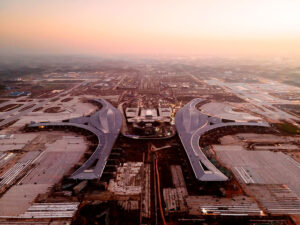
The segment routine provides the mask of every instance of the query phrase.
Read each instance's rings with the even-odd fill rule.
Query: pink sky
[[[202,55],[209,54],[232,55],[264,54],[269,55],[300,55],[300,0],[294,0],[41,0],[0,0],[0,51],[7,53],[53,53],[116,54],[164,54],[187,55]]]

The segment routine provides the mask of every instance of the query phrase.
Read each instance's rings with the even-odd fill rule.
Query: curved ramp
[[[244,126],[249,126],[268,127],[270,126],[266,123],[234,122],[224,123],[221,118],[211,117],[202,113],[197,109],[196,110],[196,105],[204,100],[197,98],[191,101],[178,111],[175,118],[175,122],[176,128],[193,170],[196,178],[201,181],[226,181],[228,178],[221,172],[210,162],[202,151],[199,145],[200,137],[205,133],[214,129],[223,127]]]
[[[43,129],[44,127],[51,128],[51,127],[56,128],[60,127],[61,128],[67,127],[83,129],[88,131],[92,133],[97,137],[98,141],[97,147],[93,153],[87,161],[78,169],[71,175],[71,179],[97,179],[101,177],[107,161],[113,146],[119,134],[121,128],[122,122],[122,117],[120,112],[104,99],[97,99],[99,100],[94,100],[102,105],[101,109],[90,116],[71,119],[67,122],[43,123],[35,123],[28,125],[28,128],[38,128]],[[95,164],[95,165],[92,169],[91,167]]]

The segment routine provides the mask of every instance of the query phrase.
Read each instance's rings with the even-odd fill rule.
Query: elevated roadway
[[[97,146],[95,150],[88,160],[78,169],[71,175],[71,179],[96,179],[101,178],[104,169],[113,146],[119,134],[121,128],[122,122],[122,116],[120,112],[114,107],[104,99],[99,99],[97,100],[93,100],[102,105],[101,109],[90,116],[88,116],[71,119],[68,121],[63,122],[47,123],[32,123],[27,126],[28,129],[65,128],[69,127],[75,129],[80,129],[85,130],[93,134],[97,137]]]
[[[196,178],[201,181],[226,181],[228,178],[220,171],[215,167],[205,155],[201,149],[199,145],[200,137],[205,133],[214,129],[230,127],[246,126],[269,127],[269,124],[265,123],[245,122],[224,122],[221,118],[209,116],[200,112],[195,106],[205,100],[198,98],[191,101],[178,111],[175,118],[175,124],[180,138],[189,160]]]

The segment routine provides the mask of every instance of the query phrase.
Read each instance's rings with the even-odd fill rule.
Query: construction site
[[[83,75],[78,73],[62,74],[46,74],[32,85],[31,80],[24,80],[26,90],[33,94],[26,96],[7,97],[8,93],[3,94],[0,108],[0,224],[72,224],[76,225],[89,224],[210,224],[289,225],[300,224],[300,143],[296,115],[278,109],[278,118],[268,116],[272,108],[265,110],[268,105],[261,105],[246,101],[247,90],[229,92],[228,87],[237,87],[231,83],[214,79],[205,80],[195,75],[179,75],[171,71],[163,75],[153,72],[153,68],[144,70],[145,76],[138,72],[126,71],[95,72]],[[37,84],[42,87],[51,84],[47,93],[35,88]],[[251,85],[259,90],[265,86]]]

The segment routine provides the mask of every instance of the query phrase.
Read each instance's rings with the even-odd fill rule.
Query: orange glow
[[[223,0],[162,0],[116,0],[112,1],[104,0],[71,1],[47,0],[40,1],[34,0],[2,0],[0,4],[0,52],[11,52],[68,53],[119,54],[170,54],[191,55],[218,54],[222,55],[239,54],[296,55],[300,54],[300,1],[296,0]]]

